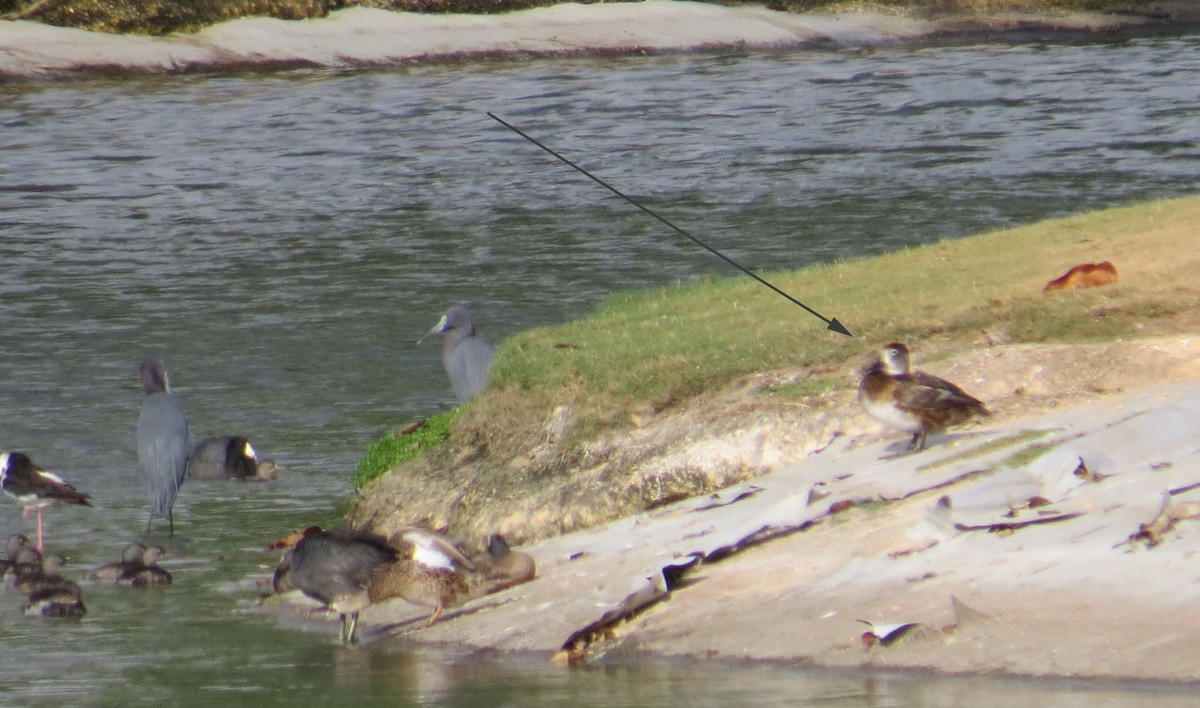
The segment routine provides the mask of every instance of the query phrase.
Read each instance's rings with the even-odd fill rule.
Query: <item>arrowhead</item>
[[[854,337],[835,317],[829,322],[828,329],[844,335]]]

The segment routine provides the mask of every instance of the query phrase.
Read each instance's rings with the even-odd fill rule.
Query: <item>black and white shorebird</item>
[[[924,451],[927,433],[941,431],[950,426],[960,424],[975,416],[991,415],[985,405],[956,385],[939,377],[919,371],[911,371],[909,349],[902,343],[894,342],[884,347],[880,354],[866,369],[859,385],[859,401],[867,412],[890,427],[913,434],[907,452]]]
[[[0,453],[0,486],[6,494],[15,499],[23,508],[23,515],[27,516],[32,510],[37,512],[37,540],[36,547],[40,554],[43,549],[43,533],[42,510],[54,504],[65,504],[91,506],[88,501],[89,495],[81,493],[57,475],[36,466],[28,455],[21,452],[11,451]]]

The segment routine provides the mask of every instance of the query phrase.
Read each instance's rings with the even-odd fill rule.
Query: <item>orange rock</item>
[[[1086,288],[1102,286],[1117,282],[1118,276],[1115,266],[1109,260],[1097,263],[1085,263],[1074,266],[1064,275],[1047,283],[1043,292],[1073,288]]]

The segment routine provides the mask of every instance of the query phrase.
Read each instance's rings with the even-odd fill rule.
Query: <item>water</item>
[[[790,268],[1143,199],[1193,192],[1200,162],[1200,40],[1185,36],[1101,44],[986,46],[498,63],[358,73],[302,72],[0,85],[0,448],[25,450],[93,495],[95,508],[52,509],[46,516],[48,546],[71,557],[68,576],[117,557],[124,542],[140,536],[145,516],[133,438],[141,397],[135,366],[147,354],[165,360],[196,436],[242,433],[284,467],[278,484],[187,483],[176,506],[178,536],[167,543],[175,586],[143,592],[84,584],[89,613],[80,623],[26,620],[17,594],[0,595],[0,703],[374,703],[651,705],[783,702],[846,705],[949,705],[1013,694],[1012,683],[809,673],[782,667],[615,666],[573,672],[522,659],[432,654],[388,645],[349,650],[333,646],[335,628],[310,633],[282,627],[253,604],[277,557],[263,543],[299,525],[336,523],[351,490],[345,480],[363,447],[381,432],[453,403],[434,343],[414,344],[450,303],[470,303],[483,335],[495,342],[520,330],[584,315],[609,293],[732,273],[727,267],[485,117],[497,113],[751,268]],[[1123,688],[1022,683],[1031,701],[1136,702]],[[34,530],[8,502],[0,508],[0,534]],[[796,326],[819,326],[798,312]]]

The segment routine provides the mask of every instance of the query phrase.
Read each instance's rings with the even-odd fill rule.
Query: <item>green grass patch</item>
[[[571,437],[581,440],[602,431],[629,427],[631,410],[648,407],[660,411],[748,375],[773,369],[849,371],[880,345],[893,340],[907,341],[923,361],[985,341],[1013,343],[1075,343],[1109,341],[1127,336],[1187,332],[1196,326],[1200,289],[1194,282],[1200,259],[1192,225],[1200,220],[1200,198],[1192,197],[1122,207],[903,250],[863,259],[764,275],[769,280],[828,317],[836,317],[856,336],[847,337],[826,330],[825,324],[746,277],[710,279],[684,286],[614,294],[586,319],[524,332],[502,342],[491,371],[492,386],[469,407],[463,425],[503,455],[507,441],[542,436],[547,413],[562,403],[572,407]],[[1041,287],[1077,263],[1112,259],[1120,274],[1120,283],[1102,288],[1044,294]],[[794,390],[819,395],[847,382],[845,375],[823,376],[812,373]]]
[[[350,480],[357,490],[361,490],[372,481],[404,462],[437,446],[449,437],[451,424],[461,408],[457,408],[430,416],[424,423],[411,432],[403,433],[388,433],[371,443],[359,459],[356,469],[351,475]]]

